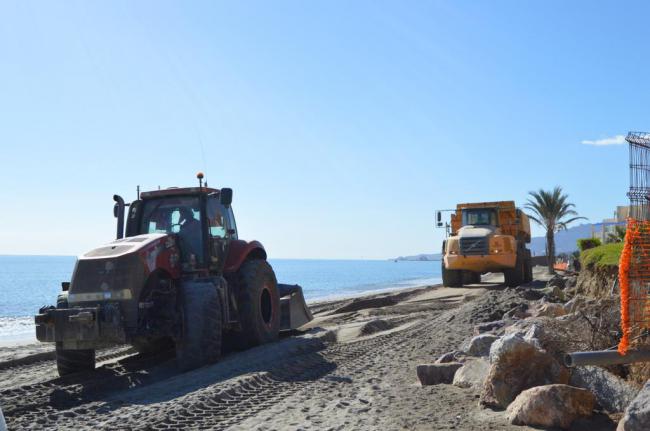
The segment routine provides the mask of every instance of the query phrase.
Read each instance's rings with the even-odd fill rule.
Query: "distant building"
[[[625,226],[628,217],[630,213],[630,206],[617,206],[612,218],[603,219],[602,223],[597,223],[592,225],[592,237],[600,239],[604,243],[605,243],[610,233],[615,233],[615,226]]]

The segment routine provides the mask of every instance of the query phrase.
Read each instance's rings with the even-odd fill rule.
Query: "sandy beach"
[[[479,408],[477,391],[449,385],[420,386],[415,371],[417,364],[433,362],[439,355],[457,349],[472,336],[475,324],[492,320],[525,300],[513,289],[503,288],[501,275],[484,276],[481,283],[458,288],[428,286],[310,304],[315,318],[307,327],[274,343],[241,352],[226,352],[219,363],[185,373],[177,371],[171,351],[148,357],[139,355],[126,346],[98,352],[98,368],[93,372],[58,378],[51,345],[31,345],[0,348],[0,399],[9,429],[190,429],[285,430],[323,429],[524,430],[528,428],[508,424],[502,413]],[[541,271],[536,271],[536,279],[545,278]]]

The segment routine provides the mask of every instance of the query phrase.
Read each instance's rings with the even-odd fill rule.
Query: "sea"
[[[307,302],[363,295],[368,293],[439,283],[441,278],[439,261],[348,260],[275,259],[269,260],[280,283],[301,285]],[[76,258],[71,256],[0,256],[0,346],[35,342],[33,317],[41,306],[55,304],[57,295],[61,288],[61,282],[70,280]]]

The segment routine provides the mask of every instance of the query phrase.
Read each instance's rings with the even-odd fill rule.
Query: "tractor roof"
[[[207,187],[171,187],[166,189],[143,192],[140,195],[141,199],[148,199],[153,198],[170,196],[187,195],[195,195],[217,193],[221,190]]]

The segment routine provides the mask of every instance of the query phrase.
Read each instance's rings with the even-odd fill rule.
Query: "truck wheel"
[[[528,283],[533,281],[533,278],[532,263],[530,258],[527,258],[525,262],[525,267],[524,265],[525,270],[524,277],[524,283]]]
[[[71,374],[83,371],[91,371],[95,369],[95,350],[91,349],[75,350],[64,349],[62,342],[56,342],[55,347],[56,358],[58,374],[62,377]],[[67,295],[60,295],[57,299],[57,308],[61,309],[68,308]]]
[[[506,286],[511,287],[516,287],[520,285],[524,282],[525,276],[525,260],[520,251],[517,255],[515,266],[514,268],[505,270],[504,273],[505,282]]]
[[[463,283],[463,272],[460,270],[450,270],[446,269],[444,263],[444,259],[441,263],[441,270],[442,274],[443,286],[448,287],[462,287]]]
[[[276,278],[273,270],[267,260],[253,259],[245,262],[238,271],[237,296],[239,319],[242,331],[236,339],[236,347],[243,349],[277,340],[279,334],[280,320],[280,301]]]
[[[216,362],[219,358],[221,353],[222,331],[222,317],[221,302],[218,291],[213,284],[208,282],[187,282],[182,284],[180,291],[181,296],[182,329],[180,338],[175,341],[176,357],[179,368],[184,371],[194,369],[206,364]]]

